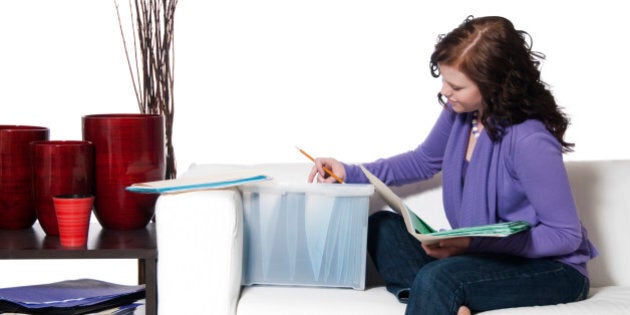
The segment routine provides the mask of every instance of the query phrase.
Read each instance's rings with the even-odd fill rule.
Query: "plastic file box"
[[[335,287],[345,287],[363,290],[365,286],[365,276],[369,198],[374,192],[373,185],[353,184],[317,184],[283,185],[269,183],[242,186],[244,209],[244,264],[243,285],[257,284]]]

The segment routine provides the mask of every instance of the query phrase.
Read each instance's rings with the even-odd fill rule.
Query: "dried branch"
[[[159,114],[165,116],[166,151],[167,163],[165,178],[176,178],[176,169],[172,139],[174,110],[174,19],[177,0],[129,0],[129,21],[132,30],[133,46],[133,61],[128,48],[118,0],[114,0],[126,58],[140,112],[146,114]]]

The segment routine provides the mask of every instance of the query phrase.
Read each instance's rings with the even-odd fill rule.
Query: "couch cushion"
[[[364,291],[348,289],[266,286],[243,287],[237,310],[237,315],[281,315],[285,314],[290,315],[299,314],[303,315],[338,314],[358,314],[365,315],[404,314],[405,305],[398,302],[394,296],[383,287],[373,287]]]
[[[261,286],[260,286],[243,287],[238,307],[238,315],[249,315],[318,314],[359,314],[363,315],[404,314],[405,305],[400,303],[382,286],[370,288],[364,291],[360,291],[348,289]],[[596,314],[619,315],[630,314],[630,287],[612,287],[607,287],[591,289],[589,299],[580,302],[547,306],[514,308],[484,312],[479,314],[488,315],[527,315],[532,314],[543,315],[547,314],[588,315]]]
[[[527,315],[531,314],[542,315],[555,315],[559,314],[584,315],[602,314],[611,315],[621,315],[630,314],[630,287],[613,286],[598,288],[591,288],[588,299],[579,302],[539,307],[525,307],[485,312],[480,313],[484,315]]]

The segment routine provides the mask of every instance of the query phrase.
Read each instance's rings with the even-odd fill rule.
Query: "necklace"
[[[478,126],[478,111],[474,111],[476,112],[473,112],[473,118],[471,123],[472,125],[472,133],[475,138],[478,138],[480,134],[480,132]]]

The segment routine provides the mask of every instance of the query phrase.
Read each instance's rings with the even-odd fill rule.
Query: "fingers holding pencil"
[[[342,163],[333,158],[313,158],[314,165],[309,175],[308,180],[310,182],[316,181],[322,183],[344,183],[345,177],[345,169]]]
[[[344,184],[345,174],[345,169],[342,163],[332,158],[315,158],[300,148],[296,146],[296,149],[310,160],[315,163],[309,175],[308,182],[312,182],[317,178],[317,182],[324,183],[332,183],[336,182]]]

